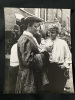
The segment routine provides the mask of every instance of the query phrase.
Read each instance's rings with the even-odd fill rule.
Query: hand
[[[48,51],[44,48],[45,49],[40,50],[40,52],[45,52],[46,50],[46,52]]]
[[[63,70],[65,68],[68,69],[70,68],[68,64],[65,62],[60,65]]]
[[[46,47],[46,49],[48,52],[52,52],[53,46],[48,46],[50,47]]]
[[[60,64],[61,69],[64,69],[62,70],[67,69],[65,65],[64,67],[63,63],[61,66]]]

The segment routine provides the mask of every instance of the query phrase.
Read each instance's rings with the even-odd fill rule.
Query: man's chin
[[[56,38],[51,38],[51,40],[54,40]]]
[[[57,38],[55,37],[51,37],[51,40],[55,40]]]

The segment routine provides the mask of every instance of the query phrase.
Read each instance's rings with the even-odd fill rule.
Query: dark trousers
[[[64,89],[67,79],[64,74],[64,69],[63,71],[57,63],[50,63],[48,66],[48,73],[47,73],[49,81],[49,84],[45,85],[44,88],[44,92],[51,93],[63,93],[64,91]]]
[[[36,93],[42,93],[42,79],[43,75],[42,77],[42,71],[34,71],[36,70],[33,71],[34,75],[34,81],[36,89]]]
[[[15,66],[15,67],[10,66],[9,69],[9,93],[15,93],[15,89],[16,85],[17,75],[19,66]]]

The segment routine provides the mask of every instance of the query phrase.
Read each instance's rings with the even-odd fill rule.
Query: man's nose
[[[39,31],[40,29],[41,28],[37,27],[36,30]]]

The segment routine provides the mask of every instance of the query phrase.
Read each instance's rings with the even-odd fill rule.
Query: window
[[[46,21],[48,21],[48,7],[46,10]]]
[[[40,8],[40,18],[41,18],[45,20],[45,8]]]

